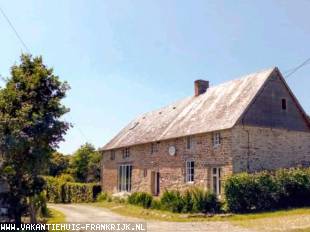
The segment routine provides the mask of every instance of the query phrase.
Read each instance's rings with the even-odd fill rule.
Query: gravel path
[[[231,232],[254,232],[249,230],[235,226],[228,222],[173,222],[151,221],[147,220],[128,217],[117,214],[107,209],[98,207],[80,204],[50,204],[49,207],[64,213],[66,217],[66,221],[72,223],[94,223],[117,222],[146,222],[148,232],[172,232],[176,231],[193,232]]]

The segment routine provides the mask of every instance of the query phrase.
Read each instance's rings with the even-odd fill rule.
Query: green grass
[[[48,217],[45,219],[47,220],[46,223],[49,224],[57,224],[64,223],[66,222],[65,217],[65,215],[61,212],[57,210],[49,208],[48,209]],[[51,231],[53,230],[48,230]],[[62,232],[61,230],[60,232]]]
[[[108,202],[99,202],[95,203],[91,203],[92,206],[107,208],[114,212],[124,216],[140,218],[148,220],[170,221],[179,222],[185,222],[222,221],[229,222],[237,226],[252,229],[258,231],[274,231],[297,232],[310,232],[309,224],[310,218],[310,208],[302,208],[259,213],[222,215],[209,215],[204,216],[200,215],[180,214],[161,210],[147,209],[137,206],[124,203]],[[301,228],[299,229],[293,229],[295,228]]]
[[[260,213],[239,215],[235,215],[229,220],[235,225],[256,230],[257,231],[274,231],[297,232],[310,232],[309,224],[310,220],[310,208],[297,208],[299,209],[282,210],[271,212]],[[298,228],[300,229],[293,229]]]
[[[65,221],[65,215],[61,212],[57,210],[49,208],[48,211],[49,216],[47,218],[47,223],[53,224],[54,223],[64,223]]]
[[[234,221],[243,220],[258,219],[269,218],[278,217],[289,216],[308,215],[310,215],[310,208],[299,208],[295,209],[281,210],[266,212],[258,213],[240,214],[235,214],[229,219]]]
[[[288,216],[295,216],[306,215],[310,217],[310,208],[300,208],[296,209],[282,210],[267,212],[260,213],[238,214],[231,214],[207,215],[203,216],[199,215],[184,214],[174,213],[167,211],[151,209],[145,209],[141,207],[125,203],[107,202],[99,202],[95,203],[90,203],[95,206],[107,208],[114,212],[122,215],[146,219],[158,220],[165,221],[211,221],[246,221],[251,220],[266,219]]]

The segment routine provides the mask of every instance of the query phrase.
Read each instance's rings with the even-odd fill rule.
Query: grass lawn
[[[49,208],[48,211],[49,216],[47,218],[47,223],[51,224],[56,223],[64,223],[65,221],[65,216],[62,212]]]
[[[241,214],[226,215],[204,216],[195,216],[188,214],[182,214],[167,212],[167,211],[148,209],[144,209],[138,206],[113,202],[100,202],[91,204],[94,206],[107,208],[116,213],[126,216],[128,216],[150,220],[171,221],[183,222],[204,221],[227,221],[235,225],[260,231],[275,231],[298,232],[310,232],[310,208],[304,208],[284,210],[263,213]]]
[[[47,219],[46,223],[49,224],[64,223],[66,222],[65,217],[65,216],[62,212],[49,208],[48,211],[49,216],[45,219]],[[51,229],[50,231],[52,231]]]
[[[247,228],[253,229],[259,231],[275,231],[298,232],[310,232],[310,208],[301,208],[297,209],[283,210],[265,213],[260,213],[240,215],[235,215],[230,218],[230,220],[233,224]]]

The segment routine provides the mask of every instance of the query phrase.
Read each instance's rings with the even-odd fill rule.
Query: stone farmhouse
[[[223,181],[227,176],[241,172],[249,172],[299,166],[310,166],[310,122],[308,117],[277,68],[273,68],[247,75],[239,79],[230,81],[216,86],[209,87],[209,82],[202,80],[195,81],[194,86],[195,93],[191,96],[157,110],[142,115],[133,120],[102,148],[102,188],[106,191],[112,193],[125,191],[129,192],[140,191],[150,192],[155,195],[162,193],[165,189],[176,189],[183,190],[191,186],[199,186],[207,189],[219,195],[223,193]]]

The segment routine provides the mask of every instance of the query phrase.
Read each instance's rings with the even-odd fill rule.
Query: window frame
[[[212,190],[212,192],[218,196],[220,196],[222,193],[222,185],[221,187],[222,181],[222,177],[221,179],[222,172],[222,168],[220,167],[212,167],[211,170]]]
[[[132,184],[132,169],[133,169],[131,164],[122,164],[118,166],[117,184],[117,188],[118,192],[131,192]]]
[[[193,147],[193,137],[191,136],[187,136],[186,139],[186,148],[187,150],[191,150]]]
[[[195,161],[191,159],[190,160],[186,160],[185,167],[185,182],[188,183],[194,183],[195,179]]]
[[[123,156],[124,160],[125,158],[129,158],[130,156],[130,149],[131,148],[127,147],[123,149]]]
[[[214,146],[215,148],[220,146],[221,144],[221,133],[219,132],[213,132],[213,136],[212,140],[213,144],[213,148]]]
[[[151,155],[157,152],[158,151],[157,144],[159,143],[153,142],[151,144],[151,149],[150,153]]]

